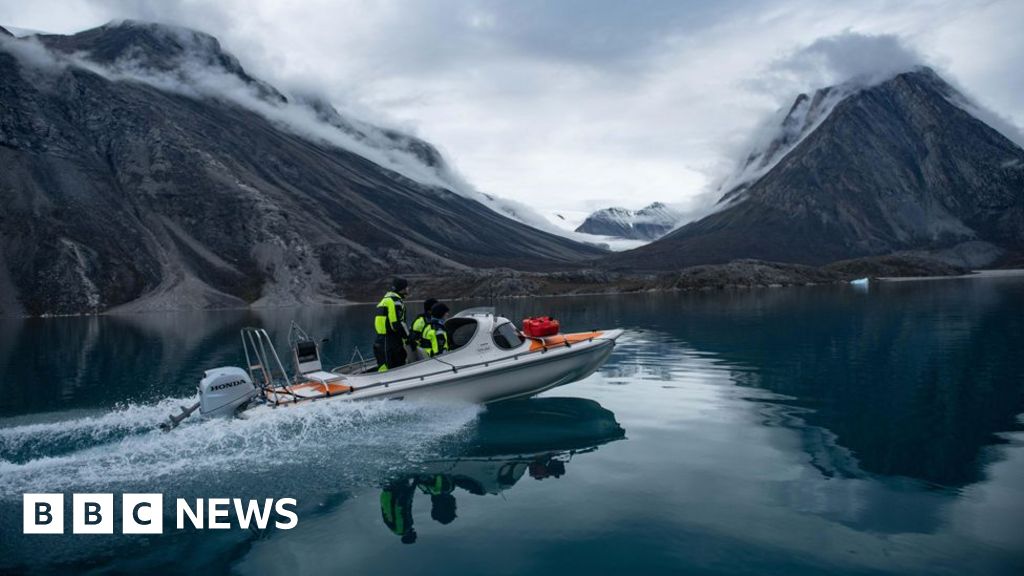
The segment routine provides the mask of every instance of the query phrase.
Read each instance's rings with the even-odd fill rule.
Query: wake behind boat
[[[199,400],[161,426],[166,430],[175,427],[185,418],[197,410],[204,416],[252,415],[262,410],[327,399],[423,399],[486,403],[534,395],[551,388],[580,380],[595,372],[608,358],[622,330],[602,330],[541,336],[531,336],[519,330],[509,319],[496,315],[493,308],[474,308],[463,311],[445,322],[450,341],[450,352],[379,373],[376,362],[364,360],[326,370],[322,367],[319,345],[300,330],[290,349],[294,366],[293,375],[289,375],[267,332],[260,328],[244,328],[241,333],[246,367],[221,367],[207,370],[199,385]]]

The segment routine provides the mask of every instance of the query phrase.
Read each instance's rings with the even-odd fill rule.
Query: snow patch
[[[617,230],[622,232],[609,237],[645,243],[660,237],[674,229],[684,220],[685,212],[675,207],[660,202],[656,202],[636,211],[620,207],[605,208],[590,214],[580,226],[576,228],[576,232],[593,234],[594,232]]]
[[[87,306],[92,309],[99,309],[101,301],[99,292],[94,282],[90,279],[88,274],[89,266],[86,255],[79,244],[67,238],[61,238],[60,241],[70,252],[74,259],[74,270],[79,279],[83,293],[85,297]]]
[[[50,34],[44,31],[26,28],[4,25],[0,25],[0,27],[11,33],[14,37],[19,38],[40,34]]]
[[[714,188],[722,195],[719,201],[719,210],[741,200],[746,189],[774,168],[784,158],[825,121],[839,102],[860,90],[862,86],[856,83],[852,83],[817,90],[811,97],[801,93],[789,109],[780,109],[753,132],[747,153],[734,171],[719,182]]]

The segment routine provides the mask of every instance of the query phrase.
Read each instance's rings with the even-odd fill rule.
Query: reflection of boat
[[[462,492],[480,496],[498,494],[511,488],[525,476],[538,480],[561,477],[574,456],[596,450],[601,445],[624,438],[624,431],[615,420],[614,414],[593,401],[573,398],[543,398],[514,401],[493,406],[480,417],[471,437],[458,457],[426,461],[415,469],[395,476],[384,483],[380,498],[382,518],[386,526],[406,543],[414,543],[417,538],[411,504],[417,492],[429,496],[431,503],[431,518],[442,524],[449,524],[457,518],[456,495]]]
[[[421,398],[487,403],[533,395],[550,388],[579,380],[591,374],[606,361],[623,330],[592,331],[539,337],[524,336],[507,318],[497,316],[490,307],[465,310],[445,323],[452,351],[380,373],[374,363],[362,361],[328,371],[323,369],[317,344],[302,334],[292,347],[296,376],[289,376],[265,329],[243,328],[242,336],[247,368],[227,367],[208,370],[199,387],[200,399],[196,405],[171,418],[171,428],[197,408],[204,415],[228,415],[258,406],[274,407],[330,398],[359,399],[384,398],[390,399]]]
[[[477,421],[471,437],[464,441],[462,455],[478,457],[497,455],[562,450],[579,450],[622,438],[624,434],[613,413],[591,399],[548,397],[517,400],[490,405]]]

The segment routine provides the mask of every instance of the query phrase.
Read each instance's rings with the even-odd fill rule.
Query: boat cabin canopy
[[[446,321],[445,328],[449,338],[449,351],[455,351],[468,345],[480,352],[484,352],[493,347],[500,351],[513,350],[523,345],[524,341],[513,323],[507,318],[494,315],[494,308],[474,308],[463,311]]]

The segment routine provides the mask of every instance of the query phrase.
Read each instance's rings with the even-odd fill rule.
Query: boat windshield
[[[496,326],[492,334],[492,338],[496,346],[502,349],[512,349],[521,345],[523,341],[518,332],[511,322],[504,322]]]
[[[449,349],[454,350],[463,346],[471,341],[477,329],[478,323],[476,319],[456,317],[448,320],[445,324],[445,331],[447,332],[449,340]]]

